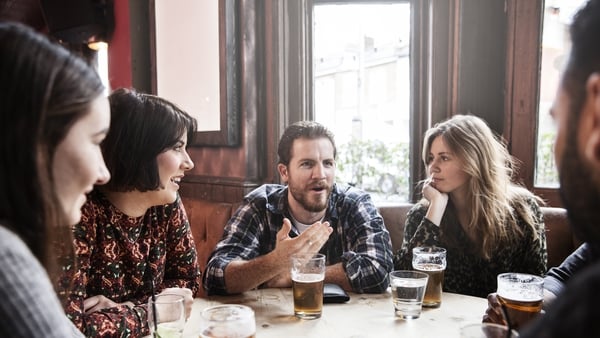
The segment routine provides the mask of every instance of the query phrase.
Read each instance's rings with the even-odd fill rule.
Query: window
[[[104,48],[98,49],[97,54],[97,70],[105,88],[105,95],[109,95],[111,89],[110,86],[108,72],[108,47]]]
[[[514,27],[508,34],[508,40],[510,45],[507,64],[510,64],[507,75],[508,82],[507,97],[509,101],[506,114],[508,131],[505,135],[510,142],[512,154],[521,161],[519,178],[527,187],[545,199],[550,206],[562,206],[558,190],[558,181],[554,161],[553,147],[555,131],[548,112],[554,98],[560,77],[560,72],[569,48],[568,27],[571,17],[584,1],[555,0],[528,1],[509,2],[508,16],[509,26]],[[531,130],[536,130],[532,137]]]
[[[538,73],[540,21],[534,20],[536,11],[541,12],[540,3],[527,1],[483,2],[476,0],[289,0],[267,9],[282,14],[273,29],[280,35],[266,35],[278,47],[272,59],[281,62],[280,73],[272,74],[274,90],[282,100],[276,103],[279,135],[286,124],[303,119],[318,120],[333,129],[338,140],[339,156],[339,180],[354,183],[373,193],[379,203],[416,200],[421,197],[416,183],[428,175],[420,157],[423,134],[430,126],[455,114],[471,113],[480,116],[508,141],[510,152],[523,163],[518,180],[533,188],[536,136],[530,132],[537,127],[537,78],[529,75]],[[366,17],[371,8],[387,8],[371,28]],[[387,15],[396,6],[401,9],[386,26]],[[351,7],[361,8],[361,19],[348,12]],[[404,151],[403,155],[386,157],[375,155],[393,153]],[[376,36],[378,26],[385,26],[385,34]],[[401,171],[388,176],[386,167]],[[343,26],[346,19],[352,20],[352,26]],[[392,149],[398,141],[401,150]],[[348,38],[349,33],[356,33],[355,38]],[[343,146],[353,141],[355,146]],[[406,181],[396,180],[397,175]]]
[[[552,105],[560,77],[560,73],[568,55],[570,46],[568,29],[573,15],[583,4],[584,0],[565,0],[546,1],[543,12],[542,49],[539,88],[538,124],[535,181],[535,187],[558,188],[559,183],[552,149],[555,135],[552,119],[548,113]]]
[[[409,152],[410,146],[410,42],[411,22],[410,3],[403,1],[380,3],[319,3],[313,6],[313,92],[315,120],[327,126],[335,133],[338,150],[338,174],[337,181],[358,186],[370,192],[375,201],[405,201],[409,200],[410,174]]]

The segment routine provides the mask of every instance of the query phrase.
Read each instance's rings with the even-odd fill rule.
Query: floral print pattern
[[[199,287],[201,279],[195,247],[186,213],[179,197],[171,204],[152,207],[141,217],[131,217],[121,212],[106,199],[100,192],[95,190],[90,195],[82,210],[82,222],[73,228],[76,264],[63,267],[65,272],[60,282],[61,290],[65,299],[65,311],[78,328],[89,337],[139,337],[149,334],[147,322],[147,302],[153,290],[157,293],[168,287],[187,287],[195,294]],[[90,313],[84,313],[83,300],[94,295],[102,295],[117,303],[131,301],[136,305],[132,308],[122,305]]]

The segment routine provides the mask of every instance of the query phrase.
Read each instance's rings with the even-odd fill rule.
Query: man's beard
[[[595,174],[587,163],[582,160],[577,149],[577,143],[575,129],[571,124],[561,162],[560,179],[560,192],[561,198],[568,212],[568,215],[571,225],[576,237],[580,240],[588,242],[594,246],[600,248],[600,173]]]
[[[308,193],[304,190],[308,187],[298,188],[293,185],[295,184],[289,184],[288,188],[293,198],[306,210],[310,212],[320,212],[326,209],[327,207],[330,195],[331,195],[332,187],[324,184],[324,189],[327,191],[326,198],[323,200],[314,201],[309,198]]]

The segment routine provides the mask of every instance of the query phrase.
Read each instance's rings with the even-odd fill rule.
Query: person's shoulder
[[[417,202],[411,207],[407,213],[407,215],[418,215],[423,214],[423,215],[427,212],[428,208],[428,204],[427,206],[424,202]]]
[[[145,214],[146,216],[151,218],[156,217],[161,220],[169,220],[175,217],[179,217],[180,214],[183,213],[187,215],[183,204],[178,193],[176,198],[173,202],[164,204],[156,205],[148,208]]]
[[[266,201],[271,199],[280,197],[283,195],[287,188],[286,186],[278,184],[264,184],[249,192],[244,198],[245,202],[250,202],[262,199]]]
[[[371,202],[371,195],[367,192],[357,187],[351,185],[345,184],[335,183],[332,188],[332,196],[335,198],[342,198],[348,201],[358,201],[362,200],[367,199]]]
[[[25,243],[21,240],[19,236],[15,233],[1,224],[0,225],[0,250],[5,250],[9,248],[13,249],[17,247],[26,247]]]
[[[428,209],[427,205],[420,201],[416,203],[407,211],[406,216],[406,221],[409,226],[413,225],[415,226],[419,224],[417,223],[420,223],[422,219],[424,219]]]
[[[22,239],[15,233],[9,229],[0,224],[0,260],[4,260],[9,255],[13,260],[18,259],[19,261],[28,262],[27,265],[30,263],[36,263],[37,259],[33,255],[31,251]]]
[[[540,207],[544,205],[544,201],[538,196],[529,190],[523,187],[515,184],[512,188],[512,193],[511,202],[513,205],[513,207],[517,207],[519,205],[526,205],[532,209],[539,210]]]
[[[600,248],[596,247],[592,245],[588,242],[583,242],[576,250],[576,252],[584,259],[589,261],[596,262],[596,261],[600,262]]]

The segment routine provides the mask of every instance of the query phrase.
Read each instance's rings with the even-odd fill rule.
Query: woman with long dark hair
[[[67,247],[71,246],[70,226],[80,221],[81,208],[94,185],[106,183],[110,177],[101,153],[100,144],[108,132],[110,120],[109,106],[102,83],[95,70],[80,59],[31,29],[20,24],[3,22],[0,26],[0,302],[0,337],[77,337],[82,336],[65,315],[51,281],[58,277],[55,244],[62,243]]]

